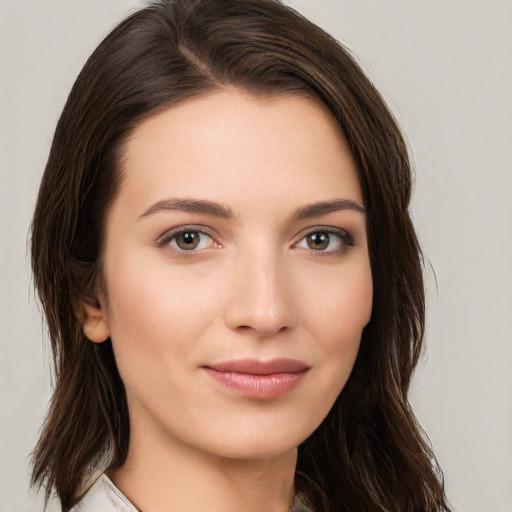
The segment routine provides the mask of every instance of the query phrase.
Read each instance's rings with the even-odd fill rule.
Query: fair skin
[[[105,288],[97,292],[98,303],[85,305],[84,333],[95,343],[111,338],[119,371],[126,388],[130,419],[130,442],[126,464],[107,473],[125,495],[143,512],[189,512],[197,509],[212,512],[281,512],[286,508],[293,483],[298,446],[320,425],[347,381],[357,355],[361,333],[371,316],[372,284],[366,235],[366,220],[355,165],[343,139],[326,109],[313,100],[293,95],[261,99],[236,90],[225,90],[184,102],[139,124],[127,144],[119,194],[107,215],[103,267]],[[247,367],[237,368],[241,361],[249,362]]]

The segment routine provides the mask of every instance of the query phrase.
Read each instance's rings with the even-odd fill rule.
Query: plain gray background
[[[417,177],[412,209],[423,249],[437,276],[437,290],[431,271],[427,269],[428,301],[427,347],[415,377],[411,397],[417,415],[428,434],[444,471],[448,495],[456,512],[512,512],[512,343],[510,331],[512,308],[512,0],[290,0],[291,4],[351,48],[398,118],[412,150]],[[119,20],[144,2],[135,0],[0,0],[0,74],[1,251],[0,470],[0,512],[29,512],[42,510],[42,501],[29,492],[29,457],[50,396],[50,356],[30,279],[27,250],[27,234],[37,190],[57,119],[73,82],[90,52]]]

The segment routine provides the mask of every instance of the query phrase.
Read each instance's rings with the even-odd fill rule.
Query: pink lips
[[[239,391],[248,396],[256,398],[273,398],[281,395],[294,388],[301,380],[310,367],[301,361],[290,359],[276,359],[265,361],[244,359],[219,363],[202,367],[212,378],[228,387]]]

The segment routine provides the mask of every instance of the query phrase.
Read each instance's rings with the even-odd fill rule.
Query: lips
[[[216,381],[247,396],[255,398],[274,398],[290,391],[298,385],[310,367],[302,361],[290,359],[275,359],[267,361],[244,359],[217,363],[203,367],[206,373]]]
[[[284,373],[300,373],[310,369],[308,365],[300,361],[291,359],[275,359],[267,361],[244,359],[215,364],[207,367],[220,372],[234,372],[253,375],[259,375],[263,376],[268,375]]]

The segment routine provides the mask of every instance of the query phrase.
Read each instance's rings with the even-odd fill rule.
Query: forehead
[[[127,142],[123,159],[123,178],[119,196],[128,195],[141,204],[138,208],[166,197],[198,197],[229,203],[237,209],[245,200],[256,199],[286,198],[304,202],[304,194],[310,202],[341,196],[361,203],[362,199],[354,162],[339,128],[326,107],[313,99],[298,95],[260,98],[236,90],[216,92],[181,103],[144,121],[136,128]]]

